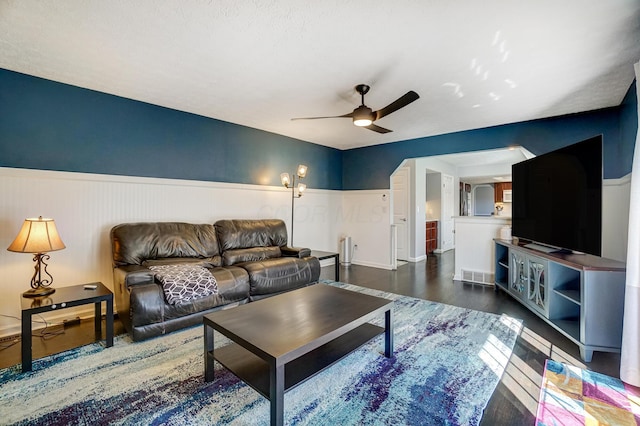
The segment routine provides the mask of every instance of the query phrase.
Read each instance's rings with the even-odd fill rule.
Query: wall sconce
[[[31,289],[23,293],[23,297],[31,297],[29,298],[44,296],[54,293],[55,289],[50,287],[53,282],[53,278],[47,270],[47,262],[51,257],[45,253],[53,251],[64,249],[65,246],[60,237],[53,219],[44,218],[41,216],[38,218],[26,218],[17,236],[6,250],[22,253],[31,253],[35,254],[33,260],[36,262],[34,267],[35,271],[31,281]],[[42,279],[42,273],[46,275]]]
[[[294,223],[294,202],[296,198],[300,198],[303,194],[307,187],[306,184],[298,182],[297,187],[297,194],[296,191],[296,178],[301,179],[305,177],[307,173],[308,167],[305,165],[299,164],[296,173],[291,175],[291,180],[289,174],[290,173],[283,173],[279,176],[281,176],[281,184],[287,188],[291,188],[292,199],[291,208],[291,231],[290,246],[293,247]]]

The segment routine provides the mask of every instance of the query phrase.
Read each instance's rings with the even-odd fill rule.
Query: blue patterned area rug
[[[325,370],[285,394],[285,423],[295,425],[477,425],[510,357],[521,323],[509,317],[480,312],[340,283],[327,282],[332,285],[394,300],[395,347],[394,358],[388,359],[383,356],[384,336],[379,336]],[[98,343],[34,361],[34,372],[21,374],[17,365],[0,371],[0,424],[71,424],[264,425],[269,424],[269,402],[259,394],[216,363],[215,380],[209,383],[203,381],[203,328],[199,326],[134,344],[125,336],[118,336],[113,348],[104,348]],[[215,345],[223,345],[229,342],[217,336]]]

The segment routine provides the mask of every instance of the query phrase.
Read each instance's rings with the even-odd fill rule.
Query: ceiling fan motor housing
[[[357,126],[367,126],[371,124],[376,118],[376,114],[374,113],[372,109],[364,105],[357,107],[353,112],[353,123]]]

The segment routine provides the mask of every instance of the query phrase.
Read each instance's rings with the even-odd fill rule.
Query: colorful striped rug
[[[604,425],[631,426],[640,425],[640,389],[625,384],[618,379],[598,373],[561,363],[549,359],[546,361],[539,401],[536,425],[543,426]]]
[[[284,399],[285,423],[297,425],[400,425],[404,424],[439,425],[477,425],[510,357],[521,323],[509,317],[480,312],[340,283],[330,283],[341,287],[394,300],[395,357],[388,359],[383,356],[383,337],[379,336],[317,375],[286,393]],[[126,336],[119,336],[111,349],[95,344],[34,361],[34,371],[22,374],[17,366],[0,371],[0,423],[39,425],[64,424],[225,425],[265,425],[269,423],[269,402],[221,366],[216,364],[215,380],[206,384],[203,379],[203,328],[199,326],[134,344]],[[225,345],[228,340],[216,336],[216,345]]]

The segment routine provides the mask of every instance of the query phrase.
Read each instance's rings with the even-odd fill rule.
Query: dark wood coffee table
[[[204,316],[204,337],[205,381],[212,381],[214,377],[214,359],[271,401],[271,425],[282,425],[284,393],[337,361],[381,333],[385,334],[384,355],[391,358],[393,350],[393,301],[322,284],[318,284],[230,309],[218,311]],[[214,350],[214,330],[230,338],[234,343]],[[367,322],[384,312],[385,328],[379,327]]]

